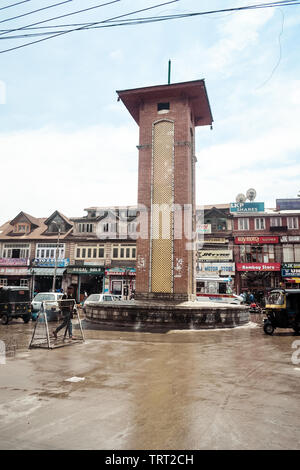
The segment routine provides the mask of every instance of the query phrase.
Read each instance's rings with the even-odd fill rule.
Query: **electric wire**
[[[122,20],[117,20],[121,23],[123,21],[131,22],[137,24],[138,21],[144,22],[161,21],[204,15],[208,15],[218,13],[240,11],[240,10],[273,7],[296,5],[300,3],[300,0],[281,0],[281,1],[258,4],[232,8],[206,11],[202,12],[188,13],[183,13],[175,15],[170,15],[150,17],[138,18]],[[83,27],[87,29],[96,29],[98,24],[109,22],[113,23],[114,19],[103,20],[95,22],[91,26],[91,23],[81,23],[65,24],[45,26],[34,26],[36,25],[79,13],[88,10],[85,9],[41,21],[21,27],[8,30],[0,30],[0,36],[4,34],[22,30],[24,29],[29,30],[33,30],[55,28]],[[8,38],[25,37],[27,36],[8,36]],[[55,31],[48,31],[44,34],[53,34]],[[173,3],[172,1],[167,3]],[[38,32],[36,35],[40,35]],[[160,6],[165,4],[161,4]]]
[[[231,8],[206,11],[199,12],[183,13],[174,15],[170,15],[136,18],[130,18],[122,19],[123,17],[132,15],[168,4],[177,2],[181,0],[174,0],[163,3],[139,10],[103,20],[91,23],[78,23],[79,27],[60,31],[49,31],[42,33],[33,33],[29,35],[10,36],[0,37],[0,39],[12,39],[45,35],[48,37],[0,51],[0,53],[8,52],[50,39],[71,32],[90,29],[96,29],[129,25],[133,25],[178,19],[209,15],[217,13],[232,12],[265,8],[273,8],[281,6],[292,6],[300,4],[300,0],[286,0]],[[48,20],[47,20],[15,29],[3,31],[0,36],[17,30],[47,28],[71,27],[75,25],[53,25],[36,28],[31,27],[58,18],[53,18]],[[122,0],[115,0],[108,3],[114,3]],[[68,16],[72,13],[70,13],[62,16]]]
[[[9,6],[2,7],[1,6],[0,11],[2,10],[6,10],[7,9],[21,4],[30,2],[32,0],[23,0],[21,1],[13,4],[7,5]]]
[[[66,3],[72,2],[74,0],[64,0],[64,1],[54,4],[38,9],[12,17],[1,20],[0,23],[4,23],[5,22],[10,21],[26,16],[39,12],[45,10],[59,6]]]
[[[0,50],[0,54],[11,51],[19,49],[37,43],[65,34],[69,33],[70,32],[77,31],[82,29],[86,29],[86,26],[78,28],[77,28],[70,30],[60,32],[42,39],[41,39],[17,46],[1,51]],[[101,22],[102,23],[106,21],[112,20],[123,17],[131,15],[137,13],[155,8],[157,8],[160,6],[181,1],[179,0],[174,0],[156,5],[139,10],[136,10],[132,12],[124,14],[114,17],[103,20]],[[115,0],[106,4],[102,4],[102,6],[109,4],[114,3],[121,1],[122,0]],[[94,22],[87,25],[92,26],[95,24],[99,24],[100,22]]]

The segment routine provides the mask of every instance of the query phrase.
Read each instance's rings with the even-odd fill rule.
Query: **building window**
[[[162,103],[158,103],[157,105],[157,109],[158,113],[160,111],[166,111],[170,110],[170,103],[168,102],[164,102]]]
[[[205,219],[205,224],[210,224],[212,232],[216,232],[225,231],[227,230],[227,219],[225,218],[215,217],[211,217],[213,218],[209,218]]]
[[[287,217],[287,223],[288,229],[298,229],[299,224],[298,223],[298,217]]]
[[[124,246],[122,245],[114,245],[113,248],[113,254],[112,258],[115,259],[135,259],[136,257],[136,247],[131,245]]]
[[[283,244],[283,262],[287,263],[290,262],[299,262],[300,260],[300,245]]]
[[[240,248],[240,262],[249,263],[267,263],[275,261],[274,245],[241,245]],[[280,261],[280,253],[277,253],[277,261]]]
[[[1,279],[0,280],[0,286],[2,287],[3,286],[7,286],[8,285],[7,280],[7,278],[3,278]]]
[[[281,217],[271,217],[270,220],[270,226],[273,227],[281,227],[282,225],[282,221]]]
[[[17,243],[16,244],[10,243],[5,243],[4,245],[2,257],[5,258],[29,258],[30,246],[29,244],[25,244]]]
[[[81,233],[92,233],[93,231],[93,224],[91,223],[79,223],[78,226],[78,231]]]
[[[20,279],[20,286],[25,287],[29,286],[28,285],[28,279]]]
[[[38,243],[36,249],[36,258],[39,259],[44,258],[51,259],[55,259],[56,257],[59,259],[64,259],[65,257],[65,244],[59,244],[57,247],[57,243]]]
[[[77,246],[75,251],[76,253],[76,259],[83,259],[87,258],[90,259],[95,259],[104,258],[104,245],[94,245],[92,246]]]
[[[264,230],[265,228],[265,218],[255,218],[255,230]]]
[[[249,230],[249,219],[247,218],[239,218],[238,221],[238,230]]]

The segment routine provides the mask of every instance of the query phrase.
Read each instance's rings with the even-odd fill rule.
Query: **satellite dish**
[[[246,194],[247,199],[250,199],[248,200],[253,201],[255,199],[256,195],[256,190],[252,188],[248,189],[248,190]]]
[[[246,201],[246,196],[244,194],[240,193],[236,196],[236,202],[238,202],[242,203]]]

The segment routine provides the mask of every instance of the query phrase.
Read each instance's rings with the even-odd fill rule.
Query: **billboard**
[[[230,212],[233,213],[249,213],[264,212],[264,202],[233,202],[235,203],[230,203]]]

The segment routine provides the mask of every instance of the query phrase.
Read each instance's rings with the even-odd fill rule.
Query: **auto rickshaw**
[[[300,333],[300,289],[273,289],[268,295],[265,307],[265,311],[267,318],[265,318],[263,328],[265,333],[271,336],[276,328],[292,328],[296,333]]]

